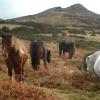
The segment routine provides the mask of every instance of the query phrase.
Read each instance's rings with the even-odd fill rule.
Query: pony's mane
[[[11,47],[14,47],[17,52],[17,50],[23,53],[24,52],[28,53],[27,52],[27,50],[24,43],[23,42],[23,41],[16,37],[17,36],[12,35],[12,42]]]

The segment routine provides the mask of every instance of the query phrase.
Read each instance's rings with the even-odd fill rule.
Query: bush
[[[100,50],[100,42],[88,41],[84,40],[80,39],[82,40],[76,40],[75,42],[78,47],[83,48],[84,48],[91,51]]]
[[[74,33],[75,34],[85,34],[85,31],[81,29],[81,30],[75,28],[73,29],[69,29],[68,32],[72,34]]]

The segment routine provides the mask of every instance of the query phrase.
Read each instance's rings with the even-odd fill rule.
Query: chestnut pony
[[[22,41],[13,35],[11,33],[9,29],[5,27],[1,30],[3,30],[2,39],[2,52],[8,69],[8,74],[11,79],[12,79],[12,70],[14,69],[15,74],[15,78],[18,82],[19,81],[23,80],[23,76],[24,68],[26,62],[28,58],[27,52],[25,46],[26,45],[22,42],[24,41]]]

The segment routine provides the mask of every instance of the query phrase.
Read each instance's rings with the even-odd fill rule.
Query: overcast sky
[[[50,8],[60,6],[64,8],[65,8],[74,4],[80,3],[81,4],[88,9],[96,13],[100,14],[100,0],[0,0],[0,18],[5,19],[14,18],[27,15],[31,15],[36,14]]]

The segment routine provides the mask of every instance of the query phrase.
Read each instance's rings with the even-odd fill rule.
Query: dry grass
[[[49,94],[48,94],[38,87],[32,86],[34,85],[29,85],[25,83],[19,83],[12,81],[14,82],[7,81],[6,79],[2,79],[1,81],[0,79],[0,100],[47,100],[49,97],[49,100],[57,100],[55,97]]]
[[[58,54],[58,48],[57,44],[50,42],[52,43],[46,43],[46,46],[50,48],[52,52],[52,60],[51,64],[48,64],[49,70],[45,70],[43,63],[43,61],[41,61],[41,66],[39,70],[40,71],[33,71],[30,62],[30,58],[29,58],[25,67],[24,73],[25,73],[24,77],[24,81],[23,83],[19,83],[15,82],[16,81],[10,82],[7,78],[7,69],[1,53],[1,46],[0,49],[0,56],[1,54],[0,61],[0,84],[0,100],[23,100],[21,99],[25,100],[29,99],[30,100],[53,100],[57,99],[64,100],[91,100],[92,94],[94,94],[94,100],[99,97],[99,92],[98,87],[99,89],[98,80],[97,82],[96,77],[94,74],[90,77],[84,70],[79,70],[77,66],[81,65],[84,56],[88,51],[84,49],[80,48],[78,50],[75,54],[72,60],[68,59],[68,57],[67,53],[65,57],[63,56],[60,57]],[[29,46],[29,42],[27,41],[26,43],[28,47]],[[98,94],[96,97],[96,93]],[[93,92],[96,91],[95,93]]]

